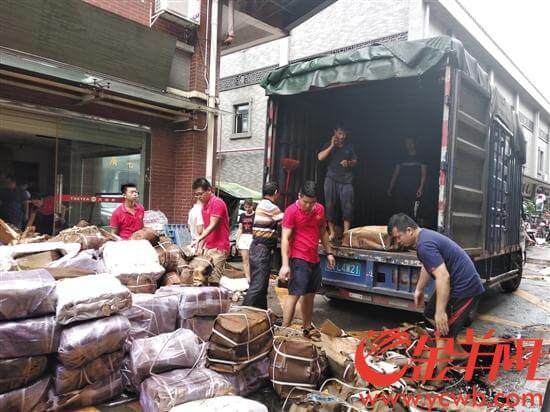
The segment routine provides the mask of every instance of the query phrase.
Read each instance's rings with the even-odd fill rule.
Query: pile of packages
[[[342,246],[361,249],[381,251],[398,251],[400,248],[396,241],[388,234],[386,226],[365,226],[361,227],[356,227],[344,232],[342,239]]]

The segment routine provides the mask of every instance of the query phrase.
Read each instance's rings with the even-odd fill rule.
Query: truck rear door
[[[486,90],[472,80],[459,70],[453,69],[450,109],[449,130],[449,148],[447,182],[449,189],[446,208],[445,231],[468,252],[472,255],[480,254],[485,248],[485,232],[487,189],[487,164],[489,160],[490,95]]]

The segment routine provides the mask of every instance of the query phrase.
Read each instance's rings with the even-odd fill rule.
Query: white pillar
[[[208,107],[214,109],[216,106],[217,67],[218,63],[217,55],[218,49],[218,27],[219,5],[218,0],[211,0],[210,21],[210,41],[208,91]],[[205,177],[212,182],[214,166],[214,159],[216,146],[215,142],[219,132],[215,114],[208,111],[207,118],[208,129],[207,132],[207,142],[206,165]]]
[[[290,58],[290,33],[289,35],[279,40],[279,66],[284,66],[289,64]]]
[[[424,15],[423,24],[424,22],[423,31],[423,38],[426,38],[430,36],[430,4],[426,2],[424,6]]]

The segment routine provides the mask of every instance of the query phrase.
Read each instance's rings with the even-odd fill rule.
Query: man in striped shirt
[[[267,297],[273,252],[277,246],[278,231],[277,226],[283,217],[283,213],[275,203],[279,196],[278,184],[274,182],[267,182],[263,188],[263,198],[258,204],[256,208],[253,229],[253,239],[249,253],[251,281],[242,305],[257,307],[263,309],[267,309]]]

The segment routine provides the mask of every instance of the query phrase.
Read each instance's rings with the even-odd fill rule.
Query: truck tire
[[[521,282],[522,276],[522,270],[523,266],[522,259],[521,255],[512,256],[512,267],[519,270],[518,274],[513,278],[501,283],[501,286],[504,292],[509,293],[516,291],[519,287]]]
[[[501,286],[504,292],[509,293],[511,293],[515,291],[519,288],[521,282],[522,276],[522,274],[523,273],[519,272],[516,277],[507,281],[501,283]]]

